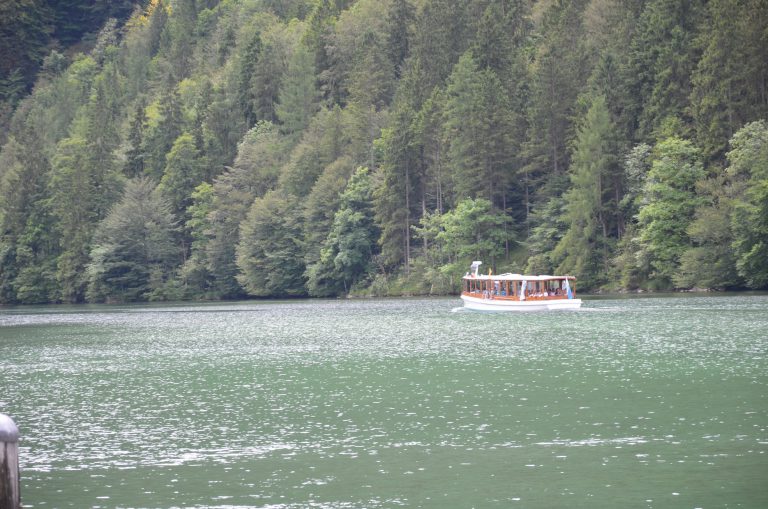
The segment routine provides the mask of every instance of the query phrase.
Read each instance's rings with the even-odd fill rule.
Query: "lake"
[[[0,309],[0,411],[13,417],[21,431],[22,501],[25,507],[262,508],[515,507],[766,508],[768,500],[768,295],[677,296],[588,300],[578,312],[485,314],[461,310],[459,298],[332,301],[258,301],[231,303],[117,306],[50,306]]]

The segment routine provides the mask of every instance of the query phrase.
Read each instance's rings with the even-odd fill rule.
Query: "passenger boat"
[[[575,289],[574,285],[576,278],[572,276],[524,275],[507,273],[498,275],[479,275],[479,267],[483,262],[477,261],[472,263],[471,271],[463,277],[463,287],[461,296],[465,308],[484,311],[524,311],[569,310],[581,308],[582,300],[575,298]]]

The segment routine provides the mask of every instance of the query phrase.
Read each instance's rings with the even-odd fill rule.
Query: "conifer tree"
[[[383,130],[380,142],[382,154],[382,162],[376,177],[373,194],[375,205],[376,222],[381,232],[379,240],[382,262],[387,268],[393,268],[403,264],[407,274],[409,270],[412,255],[411,248],[411,227],[419,217],[413,209],[419,202],[417,192],[417,176],[422,173],[421,166],[420,148],[411,141],[416,139],[412,134],[411,127],[415,112],[404,102],[399,104],[394,108],[392,126]]]
[[[166,156],[176,140],[183,132],[183,117],[178,90],[173,87],[164,89],[163,94],[159,100],[159,109],[160,117],[156,125],[150,125],[145,134],[144,141],[144,151],[147,158],[145,162],[145,171],[147,175],[159,181],[162,177],[166,162]]]
[[[539,190],[538,202],[543,202],[562,192],[561,184],[566,180],[562,178],[569,163],[568,158],[567,144],[577,98],[590,73],[588,55],[584,47],[582,17],[583,4],[577,0],[554,2],[544,13],[542,31],[543,41],[538,45],[532,72],[533,76],[532,91],[528,107],[529,131],[525,148],[527,164],[524,170],[526,180],[531,179]]]
[[[246,121],[243,117],[242,112],[237,106],[236,95],[231,82],[212,87],[211,99],[203,116],[202,134],[204,145],[204,151],[209,165],[208,174],[212,176],[220,174],[226,166],[230,166],[236,157],[238,145],[243,139],[248,131]]]
[[[141,99],[136,107],[128,136],[129,149],[126,154],[126,160],[123,172],[127,177],[132,178],[139,176],[144,175],[145,163],[145,159],[143,139],[146,121],[145,108],[145,103]]]
[[[281,85],[279,95],[279,103],[276,107],[276,113],[281,125],[281,131],[292,138],[296,139],[308,125],[310,120],[317,110],[319,95],[315,85],[316,81],[312,56],[301,43],[294,52],[289,62],[285,78]]]
[[[49,195],[50,166],[44,154],[40,137],[32,129],[26,128],[19,132],[4,146],[0,163],[0,303],[39,303],[54,302],[60,299],[56,277],[56,258],[59,252],[59,240],[54,226],[55,220],[51,210]]]
[[[282,49],[273,42],[269,41],[264,43],[254,68],[250,83],[252,102],[253,118],[257,121],[277,122],[276,108],[279,100],[279,93],[282,75],[285,71],[284,58],[281,54]]]
[[[411,46],[411,55],[421,62],[425,78],[424,89],[428,94],[435,86],[440,86],[450,74],[453,67],[460,57],[466,50],[469,44],[467,21],[467,8],[468,0],[429,0],[423,3],[416,16],[413,44]]]
[[[700,40],[704,46],[702,55],[692,75],[691,108],[698,141],[707,157],[721,159],[726,149],[727,143],[738,129],[748,122],[766,118],[768,114],[768,61],[765,57],[768,41],[768,3],[764,0],[715,0],[708,3],[709,21],[702,30]]]
[[[191,193],[203,180],[205,170],[199,162],[199,153],[192,135],[184,133],[175,140],[171,149],[166,156],[166,163],[159,187],[160,192],[164,195],[171,205],[173,212],[185,222],[189,219],[187,209],[192,203]]]
[[[571,188],[564,195],[565,219],[568,225],[567,231],[554,250],[553,257],[560,262],[557,273],[576,274],[584,286],[590,288],[605,282],[609,260],[616,235],[617,223],[616,218],[617,204],[614,198],[616,193],[611,188],[615,181],[612,176],[618,172],[618,145],[615,138],[615,127],[611,121],[604,96],[594,97],[576,136],[570,171]]]
[[[254,91],[252,85],[252,79],[256,65],[261,57],[262,49],[262,40],[259,31],[254,30],[245,44],[244,50],[238,54],[237,63],[238,68],[237,77],[237,104],[244,117],[247,129],[253,126],[257,119],[254,108]]]
[[[687,135],[689,96],[691,92],[691,74],[697,62],[697,49],[695,44],[696,30],[703,12],[701,0],[653,0],[646,5],[638,22],[637,32],[632,41],[629,71],[634,77],[634,84],[629,95],[635,98],[634,113],[638,119],[636,139],[645,141],[661,135],[662,126],[671,118],[680,121],[683,132],[673,133],[679,136]]]
[[[53,170],[50,184],[52,212],[58,217],[57,227],[61,240],[62,251],[57,260],[57,279],[61,289],[61,299],[66,302],[81,302],[84,298],[86,282],[84,271],[89,259],[89,250],[94,224],[99,219],[92,203],[93,199],[99,196],[93,186],[94,182],[89,174],[87,160],[88,149],[87,142],[81,137],[65,138],[58,144],[53,163]]]
[[[511,172],[508,133],[512,130],[506,93],[493,69],[478,69],[472,54],[468,52],[458,62],[448,82],[443,113],[447,165],[451,173],[452,185],[458,199],[483,197],[503,209],[506,204],[506,188]]]
[[[335,0],[318,0],[308,20],[308,27],[301,42],[314,55],[315,73],[318,78],[318,86],[326,105],[342,104],[342,94],[338,83],[334,80],[330,71],[333,65],[333,59],[329,51],[338,12]]]
[[[412,3],[408,0],[393,0],[390,4],[389,10],[387,14],[386,52],[389,59],[394,68],[395,75],[398,79],[402,73],[402,67],[410,53],[412,43],[413,31],[413,25],[415,21],[416,11]]]
[[[686,288],[725,289],[743,286],[744,280],[738,275],[735,252],[732,247],[733,237],[731,230],[731,221],[733,210],[731,193],[732,187],[728,185],[724,173],[698,183],[697,188],[698,195],[702,197],[702,204],[696,209],[694,217],[687,230],[692,244],[680,257],[680,266],[674,280],[676,286]]]

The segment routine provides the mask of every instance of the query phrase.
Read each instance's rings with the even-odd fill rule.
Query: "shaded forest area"
[[[0,28],[0,303],[94,302],[294,296],[438,294],[454,293],[471,260],[480,259],[497,272],[576,274],[582,290],[768,288],[768,0],[152,0],[145,3],[15,0],[3,3]]]

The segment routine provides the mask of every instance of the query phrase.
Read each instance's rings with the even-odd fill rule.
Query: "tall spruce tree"
[[[446,162],[450,172],[454,191],[458,199],[482,197],[490,201],[500,208],[506,208],[506,188],[511,174],[508,132],[512,131],[511,118],[506,93],[496,73],[490,68],[479,70],[472,54],[468,52],[461,57],[449,79],[445,94],[445,102],[443,113]]]
[[[768,5],[765,0],[713,0],[707,4],[708,22],[704,24],[699,38],[703,53],[692,75],[691,110],[697,137],[706,157],[716,159],[723,159],[728,142],[739,128],[748,122],[768,117],[768,60],[764,57],[768,46]]]
[[[286,75],[281,85],[279,93],[279,102],[275,109],[277,117],[281,124],[281,131],[295,140],[307,126],[318,107],[319,94],[316,88],[316,81],[312,56],[304,46],[300,44],[294,52],[288,64]]]
[[[664,125],[672,118],[680,122],[681,128],[674,134],[678,136],[688,135],[690,126],[688,113],[689,99],[692,87],[691,76],[697,61],[696,31],[703,12],[701,0],[653,0],[646,5],[639,19],[636,34],[631,43],[629,71],[634,76],[630,94],[634,99],[633,114],[638,120],[636,139],[649,142],[653,137],[660,136]]]
[[[159,188],[160,192],[168,199],[174,213],[185,222],[189,219],[187,210],[192,202],[191,196],[193,191],[203,180],[205,170],[199,162],[199,153],[192,135],[185,132],[175,140],[171,149],[166,156],[166,162]]]
[[[4,146],[0,163],[0,243],[0,303],[41,303],[58,301],[59,295],[56,273],[56,259],[59,252],[59,242],[50,203],[48,186],[50,177],[50,165],[44,154],[42,141],[36,132],[28,128],[24,128]]]
[[[618,145],[613,124],[603,96],[598,96],[592,99],[590,107],[582,121],[576,136],[570,171],[571,188],[564,194],[565,219],[568,225],[567,231],[554,250],[553,257],[559,262],[558,273],[576,274],[586,288],[592,288],[604,283],[608,272],[608,264],[616,236],[617,223],[616,219],[617,205],[614,199],[615,193],[611,186],[616,181],[612,176],[618,172]]]

